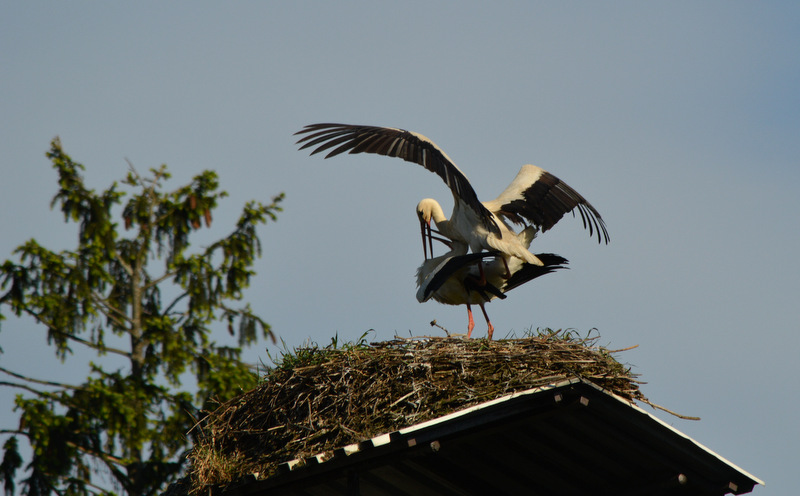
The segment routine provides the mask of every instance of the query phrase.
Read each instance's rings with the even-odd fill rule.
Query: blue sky
[[[571,270],[548,275],[487,306],[498,337],[536,327],[597,329],[608,348],[639,347],[620,356],[646,382],[641,389],[654,402],[703,420],[695,423],[656,413],[661,418],[768,483],[756,493],[789,494],[794,488],[800,433],[794,414],[800,406],[794,380],[799,374],[800,237],[797,232],[800,143],[800,6],[792,2],[610,2],[599,3],[259,2],[172,2],[168,3],[4,2],[0,8],[0,168],[1,260],[28,237],[59,250],[75,245],[75,229],[48,207],[57,181],[43,153],[57,134],[71,157],[87,166],[86,181],[98,190],[127,173],[127,158],[141,171],[167,163],[178,186],[202,169],[215,169],[228,193],[203,244],[227,233],[245,201],[287,194],[280,220],[260,230],[265,249],[247,299],[288,345],[357,338],[371,328],[370,340],[438,333],[427,324],[434,319],[452,331],[464,331],[466,310],[416,301],[413,275],[422,258],[414,207],[422,197],[439,198],[448,213],[453,201],[442,180],[415,165],[379,156],[341,156],[328,160],[297,151],[292,134],[310,122],[338,122],[402,127],[429,136],[460,166],[484,201],[496,197],[526,162],[541,166],[569,183],[598,209],[607,223],[612,243],[600,246],[569,216],[533,242],[534,252],[555,252],[569,259]],[[82,377],[88,356],[58,364],[35,325],[7,320],[0,333],[3,366],[41,377]],[[267,361],[265,343],[246,351],[250,362]],[[6,427],[16,419],[6,406],[0,408],[0,425]],[[477,315],[475,335],[485,336],[485,322]],[[12,397],[0,390],[0,406]]]

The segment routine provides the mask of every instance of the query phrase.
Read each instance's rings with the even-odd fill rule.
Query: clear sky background
[[[203,169],[215,169],[230,197],[223,200],[210,232],[197,239],[201,243],[228,234],[245,201],[287,194],[278,222],[260,229],[264,251],[247,298],[290,348],[310,340],[326,345],[334,334],[353,341],[372,328],[369,340],[442,333],[428,324],[433,318],[455,333],[466,328],[465,308],[416,303],[413,273],[423,258],[414,206],[423,197],[439,198],[448,213],[453,201],[443,181],[416,165],[380,156],[342,156],[327,160],[297,151],[292,134],[306,124],[329,121],[401,127],[428,135],[460,166],[484,201],[496,197],[526,162],[539,165],[566,181],[601,211],[612,241],[599,246],[570,215],[534,242],[534,252],[555,252],[569,259],[571,269],[540,278],[487,307],[499,337],[537,327],[597,329],[608,348],[639,347],[618,356],[646,381],[641,390],[654,402],[703,420],[694,423],[654,411],[659,417],[768,483],[755,494],[790,494],[797,491],[800,327],[800,237],[797,216],[800,211],[800,4],[793,2],[413,2],[139,2],[135,4],[45,1],[0,3],[0,261],[31,236],[54,250],[75,247],[77,229],[49,207],[57,178],[44,154],[56,134],[72,158],[86,165],[87,183],[98,190],[125,176],[128,158],[141,172],[166,162],[178,187]],[[1,365],[43,378],[81,380],[91,355],[79,355],[60,365],[35,324],[6,320],[0,334]],[[0,427],[14,426],[10,391],[0,391]],[[268,361],[265,342],[245,353],[249,362]],[[475,335],[485,336],[485,322],[477,314]]]

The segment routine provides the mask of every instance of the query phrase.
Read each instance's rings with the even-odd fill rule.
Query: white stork
[[[482,203],[466,177],[450,158],[434,143],[423,135],[401,129],[369,126],[326,123],[307,125],[295,135],[304,134],[297,142],[301,150],[315,146],[311,155],[333,148],[325,158],[344,153],[371,153],[400,158],[420,165],[440,176],[451,190],[454,197],[453,213],[448,221],[439,203],[431,199],[422,200],[416,208],[421,223],[427,223],[430,238],[430,220],[434,221],[440,234],[452,240],[454,249],[466,251],[467,247],[475,253],[485,250],[500,252],[506,266],[508,257],[516,257],[530,264],[542,266],[543,262],[522,245],[506,222],[524,223],[523,219],[544,232],[553,227],[566,213],[577,209],[590,236],[597,232],[598,242],[610,240],[603,220],[595,208],[571,187],[547,171],[532,165],[524,165],[510,185],[494,200]],[[422,225],[424,248],[425,226]]]
[[[505,299],[507,292],[533,279],[556,270],[566,268],[568,261],[562,257],[552,254],[536,254],[537,259],[541,261],[542,265],[531,264],[512,257],[506,264],[498,252],[484,252],[462,255],[451,253],[425,260],[416,273],[418,289],[416,297],[420,303],[433,299],[441,303],[451,305],[466,305],[468,314],[468,327],[467,338],[471,337],[474,324],[471,305],[476,303],[480,306],[488,327],[487,338],[492,339],[494,328],[489,318],[484,305],[495,298]],[[535,234],[535,228],[529,226],[519,234],[520,241],[525,247],[529,246]],[[494,257],[493,261],[483,262],[489,257]]]

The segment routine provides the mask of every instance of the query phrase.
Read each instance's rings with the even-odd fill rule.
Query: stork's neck
[[[457,242],[465,242],[463,237],[453,224],[452,219],[448,219],[445,215],[438,201],[431,204],[431,218],[435,224],[439,232],[443,235]]]
[[[437,201],[430,198],[425,198],[418,203],[417,210],[418,215],[427,222],[433,221],[438,231],[441,235],[458,242],[467,243],[463,236],[456,228],[453,224],[452,219],[449,220],[445,215],[441,206]]]
[[[447,223],[448,219],[445,215],[441,206],[437,201],[430,199],[427,200],[431,210],[431,219],[435,222],[438,228],[443,223]]]

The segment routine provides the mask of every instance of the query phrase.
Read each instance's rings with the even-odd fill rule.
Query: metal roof
[[[221,492],[226,496],[350,495],[375,496],[399,496],[536,494],[553,495],[602,494],[627,495],[715,495],[747,493],[763,482],[630,402],[580,378],[513,394],[337,450],[327,457],[320,455],[283,464],[278,474],[264,480],[251,477]]]

